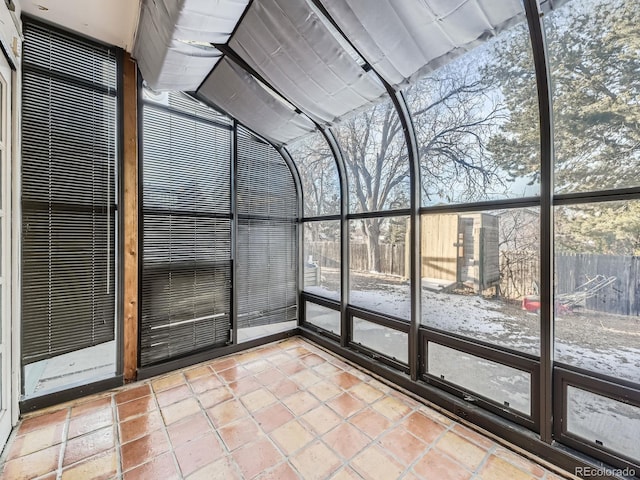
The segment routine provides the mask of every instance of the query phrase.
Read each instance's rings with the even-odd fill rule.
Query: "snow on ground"
[[[431,292],[423,289],[422,319],[424,324],[442,330],[464,333],[487,334],[497,334],[505,332],[505,328],[501,322],[509,317],[497,310],[495,303],[478,296],[473,296]],[[384,285],[384,290],[351,291],[350,305],[363,308],[409,321],[411,310],[409,286]],[[338,300],[340,296],[335,292],[319,287],[309,287],[304,290],[314,294]]]
[[[574,388],[569,386],[567,421],[567,430],[591,442],[600,442],[604,447],[636,459],[640,458],[640,442],[638,442],[638,435],[640,431],[640,417],[635,408],[630,405]]]
[[[529,354],[539,355],[539,317],[498,299],[490,299],[473,295],[438,292],[422,289],[422,324],[433,328],[455,333]],[[556,360],[563,363],[640,383],[640,336],[629,335],[628,329],[634,329],[633,324],[619,334],[614,336],[611,331],[600,326],[603,322],[632,321],[627,318],[608,319],[596,314],[597,322],[587,314],[576,314],[556,319]],[[408,285],[379,283],[376,289],[351,291],[351,305],[407,320],[410,318],[410,298]],[[306,291],[328,298],[339,299],[338,292],[318,287],[307,287]],[[640,324],[635,329],[640,334]],[[369,324],[371,329],[375,328],[374,324]]]
[[[587,370],[597,372],[614,377],[632,381],[640,384],[640,349],[635,348],[621,347],[617,349],[600,349],[590,350],[581,345],[556,342],[556,361],[568,364]]]
[[[340,301],[340,292],[336,290],[331,290],[322,286],[305,286],[304,291],[309,293],[333,300]]]

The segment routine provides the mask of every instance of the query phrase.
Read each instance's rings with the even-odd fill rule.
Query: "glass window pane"
[[[638,186],[640,182],[640,132],[638,128],[640,113],[638,102],[640,86],[638,47],[638,26],[640,22],[640,11],[636,0],[603,0],[575,1],[568,2],[544,17],[552,81],[553,85],[555,148],[555,192],[560,193],[600,190]]]
[[[571,433],[607,449],[640,461],[640,442],[638,442],[638,432],[640,432],[640,408],[603,396],[571,386],[567,386],[567,432]]]
[[[426,214],[421,217],[422,293],[422,324],[427,326],[537,355],[539,351],[539,307],[538,290],[539,272],[539,208],[524,208],[481,212],[441,214]]]
[[[408,262],[408,253],[406,240],[409,223],[409,217],[374,218],[349,221],[350,237],[350,304],[371,310],[378,313],[389,315],[408,320],[411,314]]]
[[[304,196],[304,217],[340,214],[341,197],[339,176],[334,157],[325,139],[322,134],[318,133],[306,137],[286,147],[300,172]]]
[[[426,206],[439,204],[460,203],[538,195],[540,166],[538,104],[535,74],[529,35],[523,11],[520,23],[427,75],[407,90],[406,95],[416,132],[421,162],[422,204]]]
[[[427,349],[428,355],[427,372],[431,375],[438,377],[507,407],[527,415],[531,415],[531,375],[527,372],[431,342],[428,342]]]
[[[305,321],[330,332],[340,335],[341,333],[341,315],[339,311],[335,310],[310,302],[305,302]]]
[[[410,206],[410,190],[408,153],[400,120],[391,100],[386,100],[341,122],[335,129],[336,136],[343,152],[347,170],[349,190],[349,211],[353,213],[382,211],[406,208]]]
[[[404,363],[408,363],[408,335],[403,332],[381,325],[355,317],[353,317],[353,342],[357,343],[376,351],[384,355],[398,360]]]
[[[555,214],[555,349],[557,361],[620,378],[640,383],[640,351],[638,347],[640,304],[637,299],[640,287],[640,246],[637,239],[640,228],[640,201],[608,202],[556,207]]]
[[[341,262],[340,221],[321,221],[317,222],[304,222],[304,291],[340,301],[340,291],[341,283],[340,268]]]

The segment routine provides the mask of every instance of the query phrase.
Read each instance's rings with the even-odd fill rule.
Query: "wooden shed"
[[[478,294],[489,288],[498,285],[500,279],[499,262],[499,220],[497,216],[485,213],[466,213],[464,214],[443,214],[423,215],[421,219],[422,237],[421,251],[422,257],[421,261],[423,285],[434,290],[442,290],[462,285],[472,288]]]

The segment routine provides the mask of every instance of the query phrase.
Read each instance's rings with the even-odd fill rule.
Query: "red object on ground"
[[[522,303],[522,309],[534,313],[539,313],[541,305],[540,297],[536,295],[528,295],[523,298]],[[574,311],[572,306],[567,304],[556,302],[555,307],[555,313],[559,315],[565,315],[572,314]]]
[[[530,295],[524,297],[522,301],[522,309],[531,312],[537,313],[540,309],[540,297],[536,295]]]

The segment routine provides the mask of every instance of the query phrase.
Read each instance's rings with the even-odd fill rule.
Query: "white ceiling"
[[[22,11],[33,16],[106,43],[118,46],[130,52],[132,48],[139,15],[140,0],[18,0]]]

